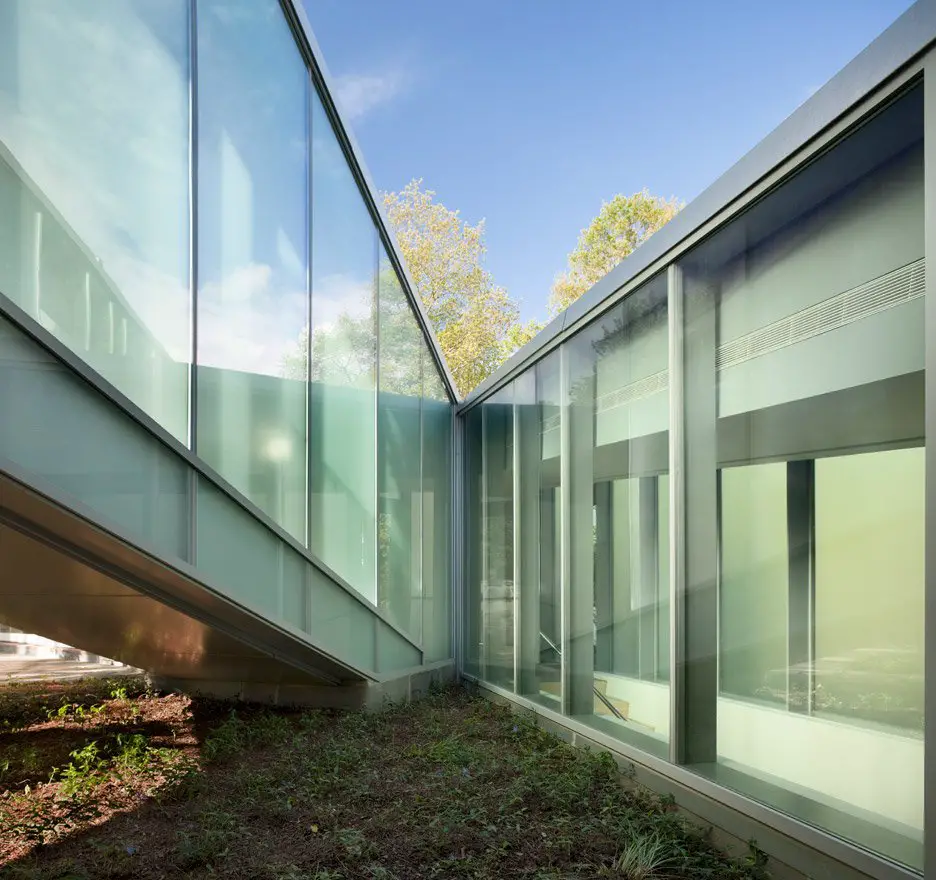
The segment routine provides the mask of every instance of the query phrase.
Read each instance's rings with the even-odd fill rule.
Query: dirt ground
[[[765,876],[760,855],[732,862],[711,846],[703,832],[686,824],[668,803],[625,783],[609,756],[574,749],[536,727],[531,719],[454,689],[378,713],[290,712],[147,692],[141,678],[60,683],[23,683],[0,687],[0,878],[163,878],[216,876],[270,880],[337,880],[341,878],[632,878],[752,878]]]

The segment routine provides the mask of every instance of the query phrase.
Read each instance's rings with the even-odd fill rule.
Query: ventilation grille
[[[543,434],[544,433],[559,427],[561,423],[561,413],[557,413],[543,420],[542,427]]]
[[[653,395],[668,388],[668,369],[656,373],[614,390],[599,397],[596,402],[596,412],[600,413]]]
[[[720,346],[717,354],[716,365],[718,370],[723,370],[844,326],[874,314],[923,296],[925,292],[925,260],[921,259],[800,311]]]

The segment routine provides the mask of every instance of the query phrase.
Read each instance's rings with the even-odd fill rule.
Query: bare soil
[[[337,880],[341,878],[632,878],[752,878],[765,876],[760,853],[738,862],[726,858],[666,803],[622,779],[610,756],[574,749],[539,729],[531,719],[454,689],[376,714],[286,711],[146,692],[142,679],[0,686],[0,878],[261,878],[265,880]]]

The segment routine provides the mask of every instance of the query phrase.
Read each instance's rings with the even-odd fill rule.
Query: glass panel
[[[379,284],[379,383],[377,424],[378,430],[378,498],[379,606],[386,611],[393,622],[418,641],[422,636],[421,579],[421,434],[420,421],[422,333],[394,269],[381,245]]]
[[[570,711],[589,724],[665,757],[669,734],[668,639],[668,533],[667,510],[669,434],[667,287],[665,276],[659,276],[566,343],[569,383],[571,504],[570,659]]]
[[[377,602],[376,489],[377,232],[318,96],[314,94],[312,116],[312,235],[311,438],[311,550],[371,602]]]
[[[6,295],[182,442],[188,441],[188,366],[191,342],[189,262],[189,77],[188,4],[183,0],[100,0],[94,3],[62,3],[57,0],[5,0],[0,7],[0,295]]]
[[[199,268],[197,360],[198,454],[299,541],[306,539],[306,402],[308,311],[308,74],[277,0],[198,0],[199,165]]]
[[[312,588],[311,599],[313,612],[311,618],[311,638],[318,645],[338,658],[365,670],[376,670],[376,628],[380,621],[372,611],[318,570],[312,569]]]
[[[482,405],[476,405],[464,415],[465,485],[466,504],[464,545],[465,551],[464,664],[466,672],[475,676],[481,676],[481,655],[482,633],[481,623],[483,567],[484,553],[482,520],[483,510],[482,423]]]
[[[924,632],[924,449],[920,447],[817,460],[815,473],[816,539],[815,654],[814,711],[832,717],[920,734],[923,730]]]
[[[787,703],[787,682],[789,550],[787,527],[787,464],[777,463],[723,469],[720,475],[721,538],[720,575],[720,686],[723,694]]]
[[[421,653],[418,649],[389,626],[385,622],[378,620],[376,626],[377,671],[382,672],[400,671],[417,667],[421,665]]]
[[[483,440],[482,452],[483,462],[482,528],[483,546],[481,593],[482,639],[482,675],[488,681],[509,688],[514,686],[514,665],[513,500],[513,387],[507,386],[482,404]]]
[[[173,452],[6,320],[0,317],[0,457],[15,464],[49,484],[99,514],[103,524],[112,524],[132,539],[137,539],[170,557],[189,559],[190,516],[189,469]]]
[[[282,559],[282,577],[281,581],[282,597],[281,603],[282,609],[280,617],[303,632],[308,632],[309,593],[307,582],[308,561],[284,543],[280,543],[279,549]]]
[[[211,577],[218,589],[228,596],[274,618],[280,617],[280,539],[264,525],[226,494],[202,476],[199,480],[196,510],[197,568]]]
[[[922,89],[915,87],[692,253],[682,264],[685,297],[687,644],[686,730],[688,759],[702,772],[793,815],[917,869],[922,865],[923,796],[924,412],[924,222]]]
[[[428,347],[424,342],[421,349],[422,372],[422,525],[423,649],[425,662],[431,662],[452,657],[450,599],[452,591],[451,552],[450,539],[452,519],[451,487],[452,483],[452,407]]]
[[[561,660],[562,652],[561,591],[561,468],[560,464],[561,398],[560,354],[558,350],[536,364],[533,371],[533,388],[529,388],[529,379],[517,383],[517,395],[520,401],[521,480],[521,585],[524,600],[521,604],[522,669],[520,691],[556,710],[561,710],[562,690]]]

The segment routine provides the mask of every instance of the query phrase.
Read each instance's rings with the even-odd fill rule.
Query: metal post
[[[594,500],[593,463],[595,399],[594,355],[588,337],[578,337],[561,348],[562,372],[562,571],[563,633],[562,656],[564,713],[574,716],[591,715],[594,709],[594,571],[593,518]]]
[[[927,440],[925,458],[925,671],[924,685],[925,691],[924,816],[924,874],[936,874],[936,641],[933,637],[936,633],[936,447],[932,444],[936,436],[936,270],[936,185],[936,51],[930,51],[925,59],[924,68],[925,257],[927,263],[925,309],[925,431]]]
[[[537,695],[539,690],[537,673],[540,657],[540,589],[541,577],[540,536],[540,483],[541,479],[540,408],[537,402],[535,370],[531,369],[516,379],[515,402],[515,522],[515,570],[516,624],[515,655],[517,667],[516,684],[518,693]]]

